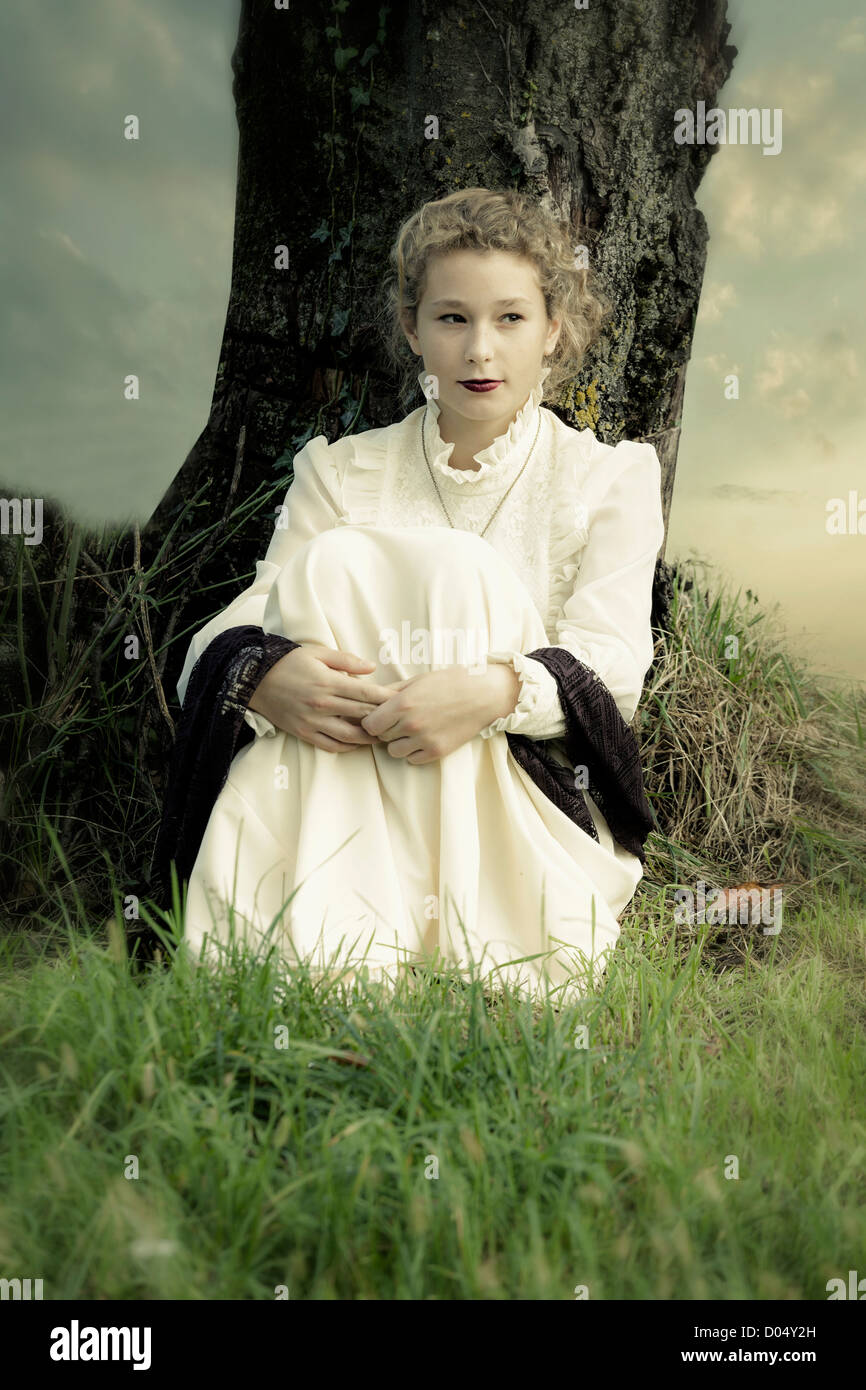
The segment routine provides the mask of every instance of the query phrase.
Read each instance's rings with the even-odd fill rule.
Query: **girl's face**
[[[486,421],[502,433],[528,397],[537,380],[543,357],[553,351],[559,336],[561,320],[549,320],[534,263],[527,258],[506,251],[465,249],[429,257],[426,286],[418,306],[415,329],[403,325],[412,350],[423,358],[424,371],[435,379],[430,388],[446,420],[457,424],[459,417],[475,426]],[[499,383],[488,391],[473,391],[462,383],[487,379]]]

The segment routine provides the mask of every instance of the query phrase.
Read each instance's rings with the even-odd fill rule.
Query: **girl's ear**
[[[417,354],[421,354],[421,348],[420,343],[417,337],[415,317],[411,310],[404,309],[401,314],[401,325],[412,350]]]
[[[562,326],[562,322],[561,318],[557,317],[549,320],[549,329],[545,344],[544,356],[548,356],[553,352],[558,342]]]

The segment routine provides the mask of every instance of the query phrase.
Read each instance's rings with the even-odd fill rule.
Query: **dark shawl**
[[[180,881],[190,876],[213,807],[235,754],[256,735],[243,716],[257,685],[276,662],[300,644],[253,626],[238,626],[225,631],[210,642],[192,670],[176,732],[171,767],[151,870],[153,894],[166,910],[171,904],[171,860],[175,862]],[[564,742],[571,769],[556,763],[544,741],[506,732],[511,753],[545,795],[596,842],[598,835],[582,791],[575,787],[574,768],[587,768],[587,789],[609,827],[614,840],[645,863],[644,841],[656,822],[645,793],[637,741],[602,680],[564,648],[543,647],[526,654],[544,664],[556,680],[567,727]]]

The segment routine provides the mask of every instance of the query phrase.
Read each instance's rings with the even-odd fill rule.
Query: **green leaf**
[[[339,48],[334,50],[334,58],[336,67],[338,71],[343,71],[351,58],[356,57],[359,51],[355,48]]]

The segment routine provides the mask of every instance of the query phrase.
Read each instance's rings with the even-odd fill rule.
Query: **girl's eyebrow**
[[[464,307],[463,302],[456,299],[441,299],[433,301],[431,307],[443,307],[460,308]],[[515,303],[520,303],[529,304],[531,301],[524,297],[511,297],[513,298],[503,299],[495,302],[496,306],[502,306]]]

